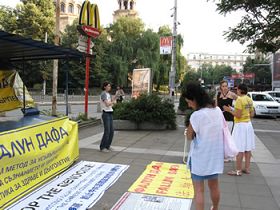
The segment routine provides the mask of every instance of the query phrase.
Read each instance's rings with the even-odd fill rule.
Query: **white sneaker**
[[[110,149],[106,149],[110,151],[115,151],[115,149],[111,147],[108,148]]]
[[[109,153],[111,151],[105,148],[101,150],[100,151],[100,152],[107,153]]]

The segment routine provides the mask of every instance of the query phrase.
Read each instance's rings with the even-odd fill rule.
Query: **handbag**
[[[234,158],[239,152],[233,139],[228,127],[227,123],[223,117],[223,135],[224,151],[224,158]]]

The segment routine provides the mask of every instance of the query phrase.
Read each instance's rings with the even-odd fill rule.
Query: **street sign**
[[[96,38],[101,34],[101,31],[96,28],[90,26],[86,26],[82,25],[84,26],[78,26],[77,28],[79,32],[83,35],[84,35]]]
[[[82,46],[78,46],[76,49],[80,51],[80,52],[87,53],[87,47]],[[93,52],[91,48],[90,51],[89,55],[90,53],[92,56]]]
[[[247,73],[241,74],[243,73],[239,73],[237,74],[232,74],[231,77],[233,79],[243,79],[241,78],[248,79],[254,79],[255,77],[255,73]]]
[[[87,53],[87,45],[88,37],[87,37],[80,35],[78,41],[78,46],[77,48],[80,52]],[[92,55],[92,48],[94,45],[94,44],[91,40],[90,45],[90,53],[88,53]]]
[[[78,45],[83,47],[87,47],[87,40],[88,38],[84,36],[80,35],[82,36],[79,36],[78,43]],[[94,44],[91,40],[90,44],[90,48],[91,48],[95,45]]]
[[[171,54],[172,46],[172,36],[167,36],[169,37],[160,37],[160,54]]]

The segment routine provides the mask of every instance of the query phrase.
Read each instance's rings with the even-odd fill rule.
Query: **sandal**
[[[231,176],[242,176],[242,172],[239,170],[232,170],[233,171],[229,171],[227,174]]]
[[[246,174],[250,174],[250,170],[248,169],[243,169],[242,172]]]

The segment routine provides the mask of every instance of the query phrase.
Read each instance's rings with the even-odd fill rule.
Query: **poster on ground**
[[[140,94],[147,93],[151,93],[151,69],[147,68],[143,68],[145,69],[134,69],[133,72],[132,89],[132,96],[133,98],[137,98]]]
[[[131,186],[128,191],[131,192],[147,194],[166,196],[174,197],[179,198],[193,198],[194,194],[193,184],[191,179],[190,172],[184,164],[171,163],[159,162],[154,161],[147,166],[145,170],[136,181]]]
[[[47,210],[53,209],[60,210],[68,210],[87,209],[91,207],[101,198],[104,193],[111,185],[115,183],[122,174],[129,166],[125,165],[83,161],[81,161],[67,171],[24,198],[19,201],[6,210],[30,209]]]
[[[77,123],[70,120],[66,117],[58,118],[41,123],[24,127],[21,128],[0,133],[0,209],[3,209],[16,201],[44,183],[67,169],[79,157],[78,134],[78,128]]]
[[[192,199],[173,198],[171,197],[159,196],[143,194],[126,192],[119,200],[111,209],[112,210],[172,210],[189,210],[191,207]]]
[[[24,85],[18,73],[14,70],[0,70],[0,112],[12,110],[23,107],[23,99],[25,96],[25,102],[26,106],[33,107],[34,107],[34,102],[29,93],[26,86],[24,92],[23,89]]]

